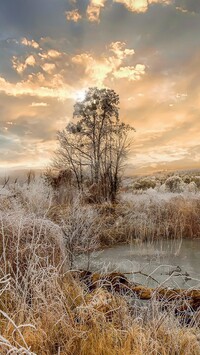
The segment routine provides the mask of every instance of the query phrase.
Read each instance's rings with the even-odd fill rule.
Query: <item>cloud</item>
[[[112,42],[110,46],[110,51],[114,53],[120,60],[122,60],[126,57],[128,56],[132,56],[135,52],[134,49],[130,49],[124,48],[126,44],[127,43],[118,41],[116,42]]]
[[[98,59],[94,58],[91,54],[87,53],[83,53],[75,56],[71,59],[73,63],[79,66],[83,66],[85,70],[85,74],[87,78],[88,83],[92,82],[94,84],[92,85],[100,86],[98,87],[103,86],[105,80],[108,74],[112,72],[113,68],[113,64],[106,58]]]
[[[183,13],[187,13],[190,12],[186,9],[182,7],[178,6],[177,5],[176,10],[177,10]]]
[[[56,131],[65,127],[72,115],[73,105],[73,101],[70,99],[67,104],[53,97],[46,97],[44,101],[39,98],[40,97],[26,95],[20,96],[9,96],[3,93],[0,93],[0,103],[4,102],[3,110],[1,110],[0,136],[0,144],[1,148],[0,165],[11,166],[21,165],[28,166],[42,166],[46,165],[51,157],[52,153],[56,147]],[[41,103],[46,104],[46,106],[36,105]],[[1,129],[1,127],[5,127],[6,130]]]
[[[148,0],[148,3],[151,4],[160,4],[165,6],[166,5],[170,5],[174,3],[174,0]]]
[[[6,94],[7,95],[16,96],[26,96],[26,95],[30,96],[43,98],[47,97],[51,98],[55,98],[59,100],[65,100],[69,98],[74,98],[74,89],[68,85],[63,83],[56,86],[55,84],[57,84],[56,80],[57,78],[56,77],[52,84],[51,82],[52,87],[48,86],[41,86],[40,82],[36,80],[36,83],[30,81],[30,80],[18,82],[16,84],[5,80],[4,78],[0,77],[0,92],[2,92]],[[39,74],[37,77],[38,78]]]
[[[193,0],[176,0],[175,2],[176,10],[186,14],[195,15],[200,13],[200,5],[199,1]]]
[[[28,40],[28,39],[24,37],[25,38],[22,38],[21,42],[23,45],[32,47],[36,49],[39,48],[39,45],[36,41],[32,40]]]
[[[46,72],[50,74],[54,71],[56,67],[54,63],[46,63],[42,65],[41,64],[42,69]]]
[[[43,102],[32,102],[30,106],[31,107],[46,107],[49,105],[47,103]]]
[[[196,15],[198,12],[187,9],[185,7],[177,6],[176,5],[176,10],[185,14]]]
[[[72,58],[72,62],[78,66],[84,68],[86,79],[90,86],[91,84],[103,87],[105,84],[105,80],[108,79],[112,80],[112,76],[117,79],[122,78],[128,78],[128,80],[140,80],[141,76],[145,74],[145,66],[141,64],[136,64],[135,68],[134,66],[126,67],[122,66],[123,62],[127,57],[131,57],[135,52],[133,49],[125,48],[126,43],[118,41],[116,42],[112,42],[108,47],[108,54],[103,54],[97,58],[90,53],[84,53],[77,55]],[[111,51],[113,55],[110,54]]]
[[[173,3],[173,0],[113,0],[113,2],[123,4],[129,11],[138,13],[142,13],[146,12],[151,4],[158,4],[165,5],[169,5]]]
[[[114,0],[114,2],[123,4],[129,11],[141,13],[142,12],[146,12],[148,8],[148,1],[146,0]]]
[[[90,0],[89,4],[87,8],[87,15],[90,22],[99,22],[100,12],[103,7],[104,9],[104,6],[107,0]]]
[[[34,57],[35,56],[31,55],[27,57],[25,61],[26,66],[30,65],[28,66],[34,66],[36,62]]]
[[[61,53],[59,51],[52,49],[48,51],[48,56],[51,58],[57,58],[61,56]]]
[[[114,77],[118,79],[126,78],[130,81],[140,80],[141,78],[145,73],[145,65],[141,64],[137,64],[135,67],[131,66],[126,67],[122,67],[117,70],[113,73]]]
[[[50,50],[46,51],[48,52],[44,51],[43,51],[39,53],[39,57],[45,59],[57,59],[61,57],[62,55],[62,53],[54,49],[52,49]]]
[[[120,96],[120,118],[136,128],[135,140],[130,162],[138,167],[143,166],[146,170],[151,166],[186,166],[191,166],[200,159],[199,135],[200,129],[199,111],[200,107],[200,86],[198,82],[200,54],[198,56],[199,40],[196,34],[200,28],[198,15],[194,16],[190,13],[199,13],[197,0],[180,0],[169,1],[155,1],[141,2],[108,0],[103,2],[77,0],[75,5],[66,1],[56,2],[47,8],[42,1],[31,2],[33,9],[25,25],[21,18],[26,20],[28,7],[19,19],[19,12],[15,11],[12,21],[0,25],[4,37],[0,39],[0,64],[1,68],[0,87],[0,109],[1,113],[0,132],[2,144],[5,148],[0,160],[12,164],[39,164],[40,156],[45,164],[50,157],[55,143],[56,130],[64,128],[72,115],[74,101],[81,90],[91,86],[102,86],[114,89]],[[73,20],[65,20],[64,12],[76,7],[83,18],[89,15],[84,14],[89,3],[96,7],[96,15],[91,13],[90,21],[85,19],[74,25]],[[38,5],[37,16],[31,24],[32,13]],[[10,68],[12,59],[14,70]],[[52,15],[48,12],[51,7]],[[196,55],[196,61],[192,60]],[[189,30],[184,32],[185,27]]]
[[[150,5],[153,4],[169,5],[173,3],[174,0],[113,0],[113,3],[118,3],[124,5],[129,11],[137,13],[144,13],[148,10]],[[104,5],[108,3],[108,0],[90,0],[89,4],[87,8],[87,16],[90,22],[99,22],[100,20],[100,14],[101,10],[106,6]],[[70,12],[68,12],[69,16],[68,14],[70,21],[74,16],[76,20],[76,18],[80,15],[73,12],[78,10],[74,10]],[[78,22],[79,18],[75,21]]]
[[[66,18],[68,21],[72,21],[76,23],[82,18],[81,14],[80,14],[78,9],[75,9],[71,11],[66,11],[65,14]]]
[[[24,60],[22,56],[19,57],[15,56],[12,59],[13,68],[17,71],[18,74],[22,74],[25,75],[24,71],[29,67],[37,67],[36,69],[37,71],[41,69],[45,72],[51,75],[54,70],[55,70],[57,61],[59,62],[62,57],[64,54],[57,50],[53,49],[49,49],[48,51],[42,50],[42,48],[40,48],[40,52],[35,54],[31,54],[27,56],[25,56]]]
[[[20,62],[16,56],[13,57],[12,61],[13,67],[19,74],[23,73],[23,71],[29,66],[33,66],[31,67],[35,66],[36,62],[36,61],[33,55],[31,55],[27,57],[24,62]]]
[[[128,48],[125,42],[119,41],[115,41],[105,46],[106,53],[102,52],[101,56],[97,56],[90,52],[83,52],[70,57],[66,52],[52,48],[47,50],[40,48],[40,52],[22,59],[22,55],[18,58],[13,56],[13,66],[18,73],[23,74],[23,78],[24,82],[33,82],[42,87],[48,86],[57,88],[62,86],[65,81],[70,82],[72,86],[76,86],[81,82],[81,87],[96,85],[101,87],[106,85],[106,79],[119,78],[126,78],[129,73],[130,77],[130,80],[139,80],[139,71],[142,75],[142,69],[137,62],[133,67],[132,62],[135,52],[133,48]],[[34,73],[25,70],[26,68],[34,65]],[[119,73],[118,71],[122,66],[123,68]]]

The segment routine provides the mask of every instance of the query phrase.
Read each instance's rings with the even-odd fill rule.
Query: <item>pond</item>
[[[191,239],[180,240],[160,240],[153,243],[137,243],[129,245],[120,245],[116,246],[92,253],[90,257],[90,270],[95,271],[105,272],[119,271],[117,272],[127,273],[128,278],[138,283],[152,287],[156,287],[160,283],[163,287],[186,288],[194,287],[196,288],[200,288],[200,239],[191,240]],[[77,266],[80,268],[87,268],[87,259],[82,255],[77,260]]]

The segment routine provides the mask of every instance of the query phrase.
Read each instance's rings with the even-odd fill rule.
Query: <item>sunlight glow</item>
[[[75,100],[78,101],[82,102],[85,98],[86,96],[86,89],[84,89],[77,91],[75,94]]]

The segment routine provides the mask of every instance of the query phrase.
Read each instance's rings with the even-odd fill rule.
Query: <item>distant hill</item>
[[[17,179],[21,182],[26,181],[27,177],[27,174],[31,171],[29,170],[34,171],[35,175],[37,176],[41,175],[44,170],[45,169],[34,169],[26,168],[28,169],[21,168],[23,169],[0,169],[0,181],[1,185],[4,181],[6,177],[7,179],[9,176],[9,181],[12,182],[16,180]]]

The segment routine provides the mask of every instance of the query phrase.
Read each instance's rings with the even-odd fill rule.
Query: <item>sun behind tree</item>
[[[91,190],[95,192],[94,196],[95,200],[100,200],[105,199],[114,202],[120,185],[120,180],[123,164],[130,146],[129,133],[134,129],[119,120],[119,97],[114,90],[108,89],[99,89],[95,87],[88,89],[83,100],[79,100],[75,103],[73,116],[74,122],[70,122],[63,131],[58,131],[58,138],[60,146],[56,153],[54,161],[54,167],[61,169],[70,169],[73,173],[79,190],[84,190],[86,181]]]

